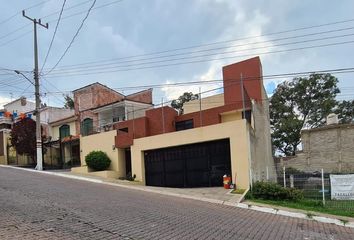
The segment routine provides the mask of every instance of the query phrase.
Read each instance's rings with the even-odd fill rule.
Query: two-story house
[[[148,89],[143,91],[126,96],[106,86],[99,83],[94,83],[73,91],[74,97],[74,105],[75,115],[77,116],[76,131],[83,136],[85,136],[100,132],[111,130],[113,129],[113,123],[128,120],[137,117],[144,116],[145,110],[152,107],[152,89]]]
[[[271,148],[268,99],[263,85],[261,60],[257,57],[223,67],[223,92],[213,96],[196,100],[185,105],[183,114],[179,115],[177,111],[169,106],[147,109],[142,116],[136,114],[131,118],[121,110],[122,121],[113,123],[113,131],[104,132],[100,134],[85,136],[80,139],[81,151],[81,163],[83,167],[71,170],[77,172],[85,172],[89,171],[85,165],[85,157],[91,150],[101,150],[106,152],[112,161],[110,169],[115,172],[115,176],[124,177],[128,175],[136,176],[136,180],[152,186],[185,187],[218,186],[222,184],[222,178],[224,174],[230,175],[239,188],[247,188],[251,182],[252,176],[262,176],[258,172],[263,170],[267,167],[273,171],[274,165]],[[86,117],[92,118],[91,125],[94,129],[100,126],[101,121],[98,115],[94,116],[92,111],[99,108],[91,108],[89,115],[85,111],[91,106],[77,106],[77,109],[82,109],[81,122],[85,122]],[[83,99],[75,99],[78,104],[85,102],[94,102],[92,94],[87,93]],[[119,95],[114,95],[119,103]]]

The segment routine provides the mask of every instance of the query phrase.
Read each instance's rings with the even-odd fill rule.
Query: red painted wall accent
[[[177,111],[172,108],[168,106],[164,106],[166,107],[162,107],[153,109],[146,111],[146,116],[148,120],[148,134],[149,136],[156,135],[164,133],[173,132],[175,131],[175,119],[177,116]],[[163,121],[164,118],[164,123]]]
[[[139,118],[127,121],[119,122],[114,125],[114,129],[117,129],[117,135],[115,138],[115,143],[116,147],[123,148],[129,147],[129,146],[133,144],[133,139],[135,139],[148,136],[147,133],[147,119],[146,117],[142,117],[140,118]],[[127,133],[118,129],[128,128],[128,133]]]
[[[116,142],[116,146],[120,148],[129,146],[133,144],[133,139],[161,134],[175,131],[175,122],[193,119],[194,124],[194,128],[203,126],[207,126],[217,124],[221,122],[221,113],[228,112],[234,110],[241,110],[243,107],[240,80],[240,74],[243,73],[244,83],[244,93],[245,107],[249,109],[251,106],[251,99],[258,101],[262,101],[262,89],[263,85],[262,80],[262,69],[259,57],[256,57],[251,59],[223,67],[224,85],[224,95],[225,105],[201,111],[202,112],[195,112],[178,116],[177,111],[168,106],[152,109],[146,111],[146,117],[141,118],[118,123],[114,126],[117,131]],[[129,133],[123,133],[117,129],[128,127]],[[131,130],[134,122],[134,131]],[[202,123],[200,120],[200,116],[202,116]],[[162,131],[164,127],[166,131]]]
[[[225,104],[235,103],[242,102],[242,98],[240,80],[240,76],[242,72],[245,92],[249,93],[248,94],[249,98],[254,99],[257,101],[262,101],[262,89],[263,85],[262,76],[262,68],[261,63],[259,57],[255,57],[244,61],[233,64],[223,67],[224,96]]]
[[[126,96],[125,99],[140,102],[145,103],[152,104],[152,90],[151,88],[137,93],[136,93]]]

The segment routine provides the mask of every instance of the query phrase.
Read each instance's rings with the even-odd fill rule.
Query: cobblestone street
[[[110,186],[63,178],[13,169],[0,168],[0,239],[144,239],[305,239],[354,239],[354,230],[350,228],[265,213],[191,200],[171,197]]]

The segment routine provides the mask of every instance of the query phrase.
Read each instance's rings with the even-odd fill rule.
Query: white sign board
[[[330,177],[331,189],[331,199],[336,200],[354,200],[354,174],[338,175],[332,175],[331,173]]]

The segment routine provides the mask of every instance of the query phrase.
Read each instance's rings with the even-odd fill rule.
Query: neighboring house
[[[338,124],[333,124],[327,125],[318,128],[302,130],[301,134],[302,146],[302,151],[297,152],[296,156],[277,159],[277,164],[278,168],[286,167],[286,168],[290,167],[307,172],[320,172],[323,168],[325,172],[332,173],[343,173],[348,172],[352,173],[354,170],[354,124]]]
[[[12,114],[16,114],[16,116],[18,116],[22,113],[24,113],[33,112],[35,109],[35,103],[27,100],[25,97],[21,97],[21,98],[15,100],[5,105],[4,106],[5,111],[9,112]]]
[[[44,106],[46,107],[41,108],[40,112],[41,122],[41,123],[43,130],[42,136],[43,135],[47,137],[51,137],[54,135],[53,134],[49,125],[52,122],[54,122],[61,119],[69,117],[74,115],[74,110],[63,108],[48,106]],[[34,115],[31,119],[36,120]]]
[[[35,103],[27,100],[24,96],[20,98],[15,100],[11,102],[4,105],[4,109],[0,111],[0,164],[8,164],[25,165],[30,163],[28,158],[25,156],[18,156],[15,151],[10,145],[9,139],[12,125],[14,121],[20,117],[24,116],[31,117],[33,112],[35,109]]]
[[[85,165],[85,157],[91,150],[101,150],[106,152],[112,161],[110,169],[116,172],[118,177],[136,176],[136,180],[141,181],[145,184],[155,186],[180,187],[221,186],[224,173],[230,175],[239,188],[248,188],[251,181],[252,176],[261,176],[260,172],[268,167],[271,173],[275,172],[271,149],[268,100],[263,84],[261,60],[258,57],[223,67],[223,81],[224,89],[223,93],[185,104],[184,109],[184,114],[180,115],[172,108],[167,106],[145,110],[144,116],[129,116],[125,113],[123,120],[113,124],[114,130],[80,138],[81,152],[81,163],[83,167],[71,169],[76,172],[85,172],[89,171]],[[88,116],[85,112],[85,117],[89,116],[100,122],[98,116],[93,116],[92,110]],[[242,91],[240,80],[241,73],[244,79]],[[75,102],[83,102],[75,97]],[[92,108],[92,106],[87,106],[83,110]],[[89,94],[90,103],[93,96]],[[85,120],[81,117],[81,121]]]
[[[45,156],[45,161],[50,162],[51,166],[63,167],[64,168],[80,165],[80,139],[79,135],[76,131],[76,123],[77,117],[73,114],[67,117],[55,120],[56,121],[49,122],[49,127],[51,134],[50,141],[46,145],[48,148],[47,153]]]
[[[27,100],[25,97],[22,97],[4,105],[4,109],[0,113],[0,138],[4,139],[0,141],[0,164],[26,165],[30,165],[34,164],[32,160],[28,157],[24,155],[18,155],[13,147],[10,146],[10,135],[12,124],[18,120],[23,117],[29,117],[36,121],[34,113],[35,107],[35,103]],[[44,145],[48,145],[50,141],[52,133],[49,126],[49,122],[53,122],[61,118],[67,117],[74,114],[74,111],[69,109],[47,106],[46,106],[41,108],[41,124],[45,138],[43,139]],[[52,159],[53,157],[48,155],[52,153],[52,149],[47,150],[49,151],[44,151],[44,165],[50,165],[53,163]],[[48,157],[50,157],[51,161],[48,161]]]
[[[137,117],[144,116],[145,110],[152,107],[152,89],[150,89],[126,96],[106,86],[99,83],[94,83],[73,91],[74,95],[74,104],[75,114],[78,118],[76,124],[76,131],[83,136],[85,136],[104,131],[108,131],[113,129],[113,123],[123,121]]]

